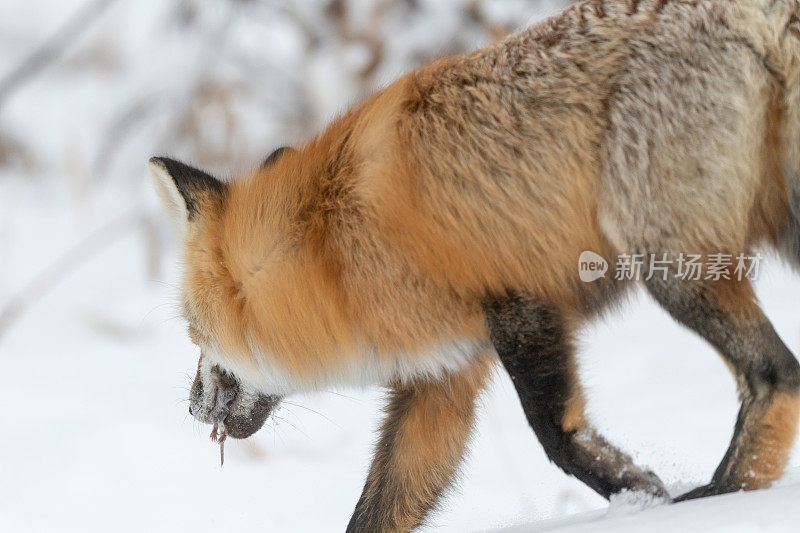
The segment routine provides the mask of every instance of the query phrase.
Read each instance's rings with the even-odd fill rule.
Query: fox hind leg
[[[529,422],[551,461],[567,473],[577,478],[606,498],[626,490],[648,493],[656,497],[668,500],[669,496],[663,484],[654,473],[637,467],[629,456],[611,444],[588,424],[584,415],[583,393],[578,379],[570,328],[561,313],[555,308],[524,296],[512,294],[488,300],[484,306],[491,339],[505,368],[511,377]]]
[[[696,489],[680,497],[678,501],[742,490],[754,490],[778,479],[782,474],[797,432],[800,409],[800,365],[779,337],[757,304],[749,281],[687,281],[668,276],[664,279],[655,276],[645,283],[650,293],[676,320],[701,335],[719,351],[736,377],[741,405],[730,446],[708,485]]]
[[[411,531],[420,525],[450,485],[463,456],[474,421],[476,401],[488,378],[491,367],[488,357],[482,357],[470,366],[440,382],[422,382],[412,385],[397,386],[392,389],[375,454],[365,486],[347,529],[347,533],[366,532],[400,532]]]
[[[797,270],[800,271],[800,183],[798,183],[798,177],[794,176],[787,185],[786,212],[787,218],[786,222],[779,232],[777,245],[779,253]]]

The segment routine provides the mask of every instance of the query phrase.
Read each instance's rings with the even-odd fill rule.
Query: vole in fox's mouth
[[[266,395],[241,382],[236,376],[216,365],[208,365],[201,355],[196,376],[191,389],[189,412],[199,421],[213,425],[211,439],[220,444],[220,453],[221,463],[224,462],[224,443],[227,437],[242,439],[249,437],[262,427],[267,418],[280,402],[280,397]]]
[[[223,424],[214,424],[212,431],[210,435],[211,440],[219,444],[220,448],[220,466],[224,466],[224,443],[227,437],[227,434]]]

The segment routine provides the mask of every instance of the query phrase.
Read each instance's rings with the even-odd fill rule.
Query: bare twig
[[[133,102],[133,104],[125,108],[113,121],[100,140],[100,147],[96,152],[91,169],[91,179],[96,181],[102,176],[106,175],[111,164],[121,149],[126,146],[126,137],[135,131],[135,127],[148,118],[150,114],[156,110],[155,99],[149,95]]]
[[[27,58],[15,69],[0,81],[0,109],[9,96],[32,78],[54,62],[74,40],[86,31],[106,10],[115,0],[90,0],[78,11],[45,42]]]

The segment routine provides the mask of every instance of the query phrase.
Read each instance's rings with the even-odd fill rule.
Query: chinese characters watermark
[[[709,281],[732,280],[741,281],[746,280],[755,281],[758,276],[762,259],[761,254],[751,255],[742,253],[736,254],[717,253],[701,254],[680,253],[679,255],[662,253],[658,254],[619,254],[614,264],[613,279],[619,281],[661,279],[665,281],[670,278],[686,281]],[[610,268],[609,262],[603,257],[591,251],[584,251],[579,258],[579,275],[582,282],[589,283],[605,278]]]

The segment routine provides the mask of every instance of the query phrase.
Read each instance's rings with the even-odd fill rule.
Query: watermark
[[[609,268],[609,263],[600,255],[590,251],[584,251],[579,258],[579,275],[581,280],[586,283],[590,283],[596,281],[601,278],[604,278]]]
[[[620,254],[615,258],[613,274],[609,272],[611,267],[609,261],[593,251],[584,251],[579,258],[578,268],[580,279],[587,284],[612,275],[614,280],[625,281],[660,279],[665,281],[671,278],[687,281],[709,281],[732,280],[741,281],[746,280],[755,281],[760,271],[760,266],[763,259],[761,255],[715,253],[707,254],[698,254],[682,253],[677,255],[664,253],[658,254]]]

